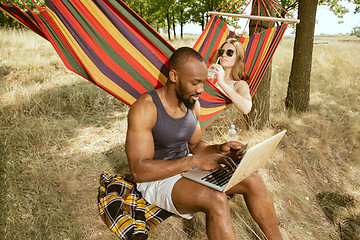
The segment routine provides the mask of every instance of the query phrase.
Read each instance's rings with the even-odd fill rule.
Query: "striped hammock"
[[[254,34],[248,37],[238,36],[227,27],[226,23],[222,22],[218,16],[213,16],[209,22],[201,35],[195,44],[193,48],[201,54],[209,67],[218,47],[219,49],[227,38],[237,38],[243,45],[245,49],[245,70],[249,78],[248,82],[251,96],[253,96],[275,52],[286,29],[288,24],[282,24],[277,27],[269,28],[260,33]],[[231,105],[231,100],[229,99],[210,82],[205,85],[205,91],[201,96],[200,101],[202,109],[200,121],[203,129],[211,124],[225,109]]]
[[[25,11],[13,4],[9,5],[0,4],[0,9],[4,12],[44,38],[50,41],[67,68],[82,76],[127,104],[131,105],[144,93],[163,86],[167,82],[168,72],[168,61],[175,49],[141,18],[121,0],[46,0],[46,6],[38,6],[40,13],[35,13],[29,10]],[[276,28],[270,28],[261,33],[253,35],[248,38],[239,38],[246,48],[246,70],[250,78],[249,83],[252,96],[253,95],[270,61],[287,25],[282,25]],[[194,46],[202,55],[207,63],[212,55],[227,38],[236,37],[218,17],[213,17]],[[232,102],[211,83],[205,82],[205,91],[201,96],[200,103],[202,108],[201,113],[200,123],[203,130],[213,122]]]

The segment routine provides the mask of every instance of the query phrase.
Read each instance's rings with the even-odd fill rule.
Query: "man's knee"
[[[245,191],[244,193],[248,192],[252,192],[267,191],[265,184],[261,175],[257,172],[255,172],[242,181],[241,183]]]
[[[223,211],[228,209],[229,208],[228,204],[228,200],[226,195],[225,193],[210,189],[209,188],[209,192],[207,194],[206,198],[204,198],[204,212],[207,213],[211,211],[218,211],[223,212]]]

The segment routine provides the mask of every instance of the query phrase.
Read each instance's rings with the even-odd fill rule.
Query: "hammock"
[[[46,6],[39,7],[40,15],[30,11],[25,12],[16,6],[6,7],[1,3],[2,8],[27,26],[31,26],[32,30],[39,29],[52,44],[64,63],[66,67],[97,85],[129,105],[136,101],[143,93],[163,86],[167,80],[167,72],[168,60],[175,49],[169,44],[123,2],[111,0],[106,1],[98,0],[93,1],[89,0],[79,1],[72,0],[64,1],[56,0],[50,1],[46,0]]]
[[[9,5],[0,4],[1,10],[44,38],[50,41],[67,68],[82,76],[127,104],[131,105],[145,92],[161,87],[166,83],[168,75],[168,60],[175,49],[167,42],[152,28],[123,2],[114,0],[46,0],[46,6],[37,6],[41,13],[35,13],[29,10],[25,11],[13,4]],[[238,37],[246,48],[246,70],[250,78],[249,83],[252,96],[253,95],[263,75],[286,28],[287,24],[283,24],[276,28],[270,28],[261,33],[253,35],[248,38]],[[194,46],[208,63],[211,56],[211,51],[215,51],[226,38],[236,37],[235,33],[230,31],[224,22],[220,21],[219,17],[215,16],[209,22],[199,39]],[[211,83],[206,82],[204,86],[205,92],[200,96],[201,114],[200,123],[203,130],[213,122],[232,102]]]
[[[253,96],[266,70],[281,39],[286,29],[287,24],[282,24],[277,27],[269,28],[260,33],[254,34],[249,37],[237,36],[234,32],[229,30],[226,24],[220,20],[218,16],[213,16],[209,22],[193,48],[199,52],[204,58],[209,66],[215,53],[214,49],[218,49],[227,38],[237,38],[243,45],[245,49],[245,70],[249,78],[248,82],[251,96]],[[205,86],[205,92],[201,94],[200,103],[202,107],[200,121],[203,129],[211,124],[226,108],[230,106],[232,102],[209,81]]]

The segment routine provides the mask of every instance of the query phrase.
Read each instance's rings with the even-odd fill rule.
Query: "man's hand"
[[[242,158],[245,153],[246,153],[246,149],[248,145],[249,144],[245,144],[245,145],[239,142],[233,141],[229,141],[231,142],[227,142],[219,146],[219,150],[221,154],[231,157],[233,159],[237,159]]]
[[[221,154],[210,154],[206,155],[194,155],[196,158],[197,163],[196,166],[204,170],[209,170],[209,171],[217,169],[220,169],[226,172],[232,171],[231,172],[235,171],[235,170],[237,166],[231,158],[231,157]]]

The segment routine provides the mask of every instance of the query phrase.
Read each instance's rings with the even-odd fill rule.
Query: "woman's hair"
[[[248,80],[247,75],[245,71],[245,50],[243,46],[237,39],[233,38],[229,38],[222,44],[220,48],[221,48],[227,43],[231,44],[235,47],[236,51],[236,57],[234,65],[231,71],[231,75],[233,79],[234,80],[238,81],[243,80]],[[213,60],[214,64],[218,58],[218,54],[217,52]]]

